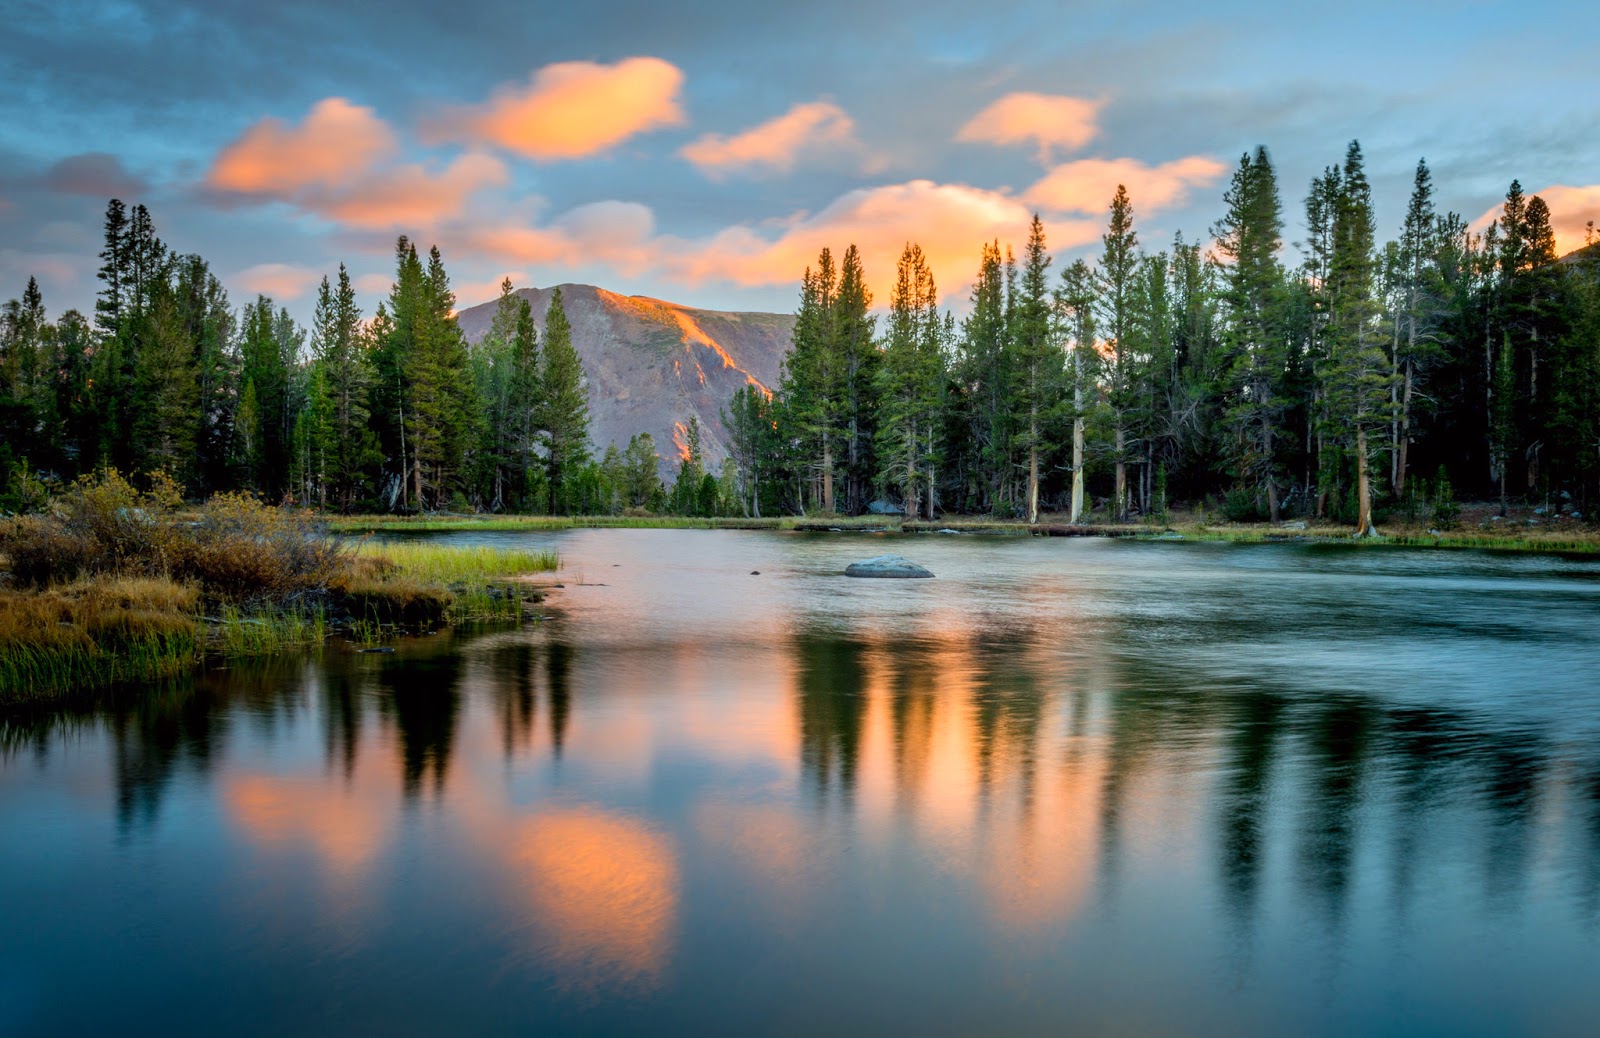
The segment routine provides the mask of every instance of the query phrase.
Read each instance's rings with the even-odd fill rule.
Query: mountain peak
[[[650,432],[662,457],[661,472],[669,480],[677,471],[683,431],[692,416],[699,420],[707,466],[714,471],[728,454],[728,438],[720,415],[736,391],[749,384],[770,395],[790,343],[794,321],[793,314],[705,310],[647,296],[619,294],[598,286],[571,283],[545,288],[519,288],[516,293],[530,302],[541,337],[551,294],[559,286],[588,384],[592,439],[598,453],[614,442],[621,450],[635,433]],[[470,344],[480,342],[491,325],[497,304],[495,300],[460,310],[458,323]]]

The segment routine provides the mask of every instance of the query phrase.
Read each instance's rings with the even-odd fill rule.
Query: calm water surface
[[[470,538],[558,548],[566,568],[541,626],[423,639],[388,657],[329,649],[321,659],[211,673],[193,687],[74,709],[0,718],[0,1034],[913,1033],[917,1034],[1600,1034],[1600,564],[1547,558],[1325,547],[675,531],[572,531]],[[888,549],[910,555],[939,574],[934,581],[854,581],[837,575],[845,563]]]

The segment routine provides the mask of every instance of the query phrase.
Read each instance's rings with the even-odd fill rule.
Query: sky
[[[1398,227],[1417,160],[1431,165],[1442,208],[1485,220],[1514,178],[1550,203],[1563,249],[1582,245],[1585,221],[1600,220],[1600,74],[1593,53],[1600,13],[1590,2],[1178,3],[1132,0],[1118,3],[823,0],[791,5],[645,0],[554,5],[486,0],[364,3],[133,0],[9,0],[0,64],[0,299],[37,275],[51,313],[92,305],[106,198],[146,203],[167,245],[206,256],[238,305],[264,292],[306,318],[319,279],[347,263],[368,312],[387,293],[397,234],[441,247],[461,307],[492,299],[503,276],[522,286],[578,281],[715,309],[793,311],[800,275],[821,248],[859,244],[878,305],[886,303],[895,260],[908,240],[923,245],[947,305],[962,308],[985,240],[1022,247],[1030,215],[1040,213],[1057,258],[1094,254],[1116,184],[1128,185],[1141,243],[1152,250],[1207,234],[1241,153],[1265,144],[1280,172],[1288,241],[1303,237],[1303,199],[1309,180],[1360,139],[1386,237]]]

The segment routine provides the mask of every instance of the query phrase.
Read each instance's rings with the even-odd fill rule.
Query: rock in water
[[[845,575],[852,577],[887,578],[930,578],[934,576],[930,571],[896,554],[886,554],[851,564],[845,568]]]

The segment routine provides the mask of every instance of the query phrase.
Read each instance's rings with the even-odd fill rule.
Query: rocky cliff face
[[[648,432],[655,438],[665,480],[675,475],[684,443],[684,431],[691,416],[698,416],[708,468],[715,470],[727,455],[727,436],[719,416],[737,389],[750,384],[769,391],[777,382],[782,359],[790,344],[794,318],[791,314],[721,312],[701,310],[646,297],[622,296],[590,285],[559,285],[588,383],[592,439],[598,453],[614,441],[621,450],[635,433]],[[497,304],[493,301],[459,311],[458,322],[468,341],[475,344],[488,332]],[[519,289],[518,294],[529,299],[542,340],[545,314],[553,289]]]

